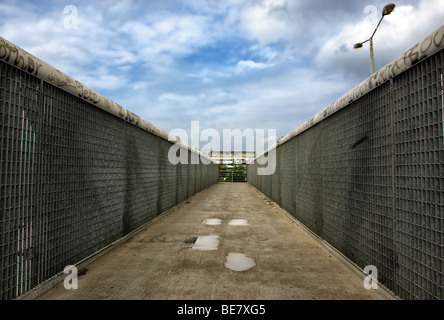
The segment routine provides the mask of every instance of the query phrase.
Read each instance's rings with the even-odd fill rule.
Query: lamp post
[[[373,33],[370,38],[362,42],[358,43],[354,45],[353,49],[358,50],[362,48],[364,43],[369,42],[370,42],[370,56],[371,72],[373,75],[374,71],[374,64],[373,43],[373,38],[376,32],[384,17],[384,16],[388,15],[393,11],[395,7],[395,3],[390,3],[385,6],[384,7],[382,11],[382,15]]]

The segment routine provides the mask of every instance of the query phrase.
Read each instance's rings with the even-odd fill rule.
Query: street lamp
[[[373,37],[375,34],[384,17],[384,16],[388,15],[393,11],[395,7],[395,3],[390,3],[383,7],[381,19],[380,18],[379,22],[370,38],[362,42],[358,43],[356,43],[353,47],[354,50],[358,50],[362,48],[364,43],[368,42],[369,40],[370,44],[370,54],[371,72],[373,75],[374,71],[374,65],[373,44]]]

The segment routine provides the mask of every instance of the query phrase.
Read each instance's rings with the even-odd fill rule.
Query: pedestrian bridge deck
[[[88,264],[83,272],[79,269],[78,290],[65,289],[63,282],[36,298],[41,300],[54,299],[110,300],[119,299],[146,299],[165,300],[169,299],[204,300],[246,300],[353,299],[378,300],[388,298],[378,290],[366,289],[362,276],[352,270],[347,262],[326,247],[301,225],[272,203],[261,193],[247,183],[218,183],[200,192],[156,221],[144,227],[129,239]]]

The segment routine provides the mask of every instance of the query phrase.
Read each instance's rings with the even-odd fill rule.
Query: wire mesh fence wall
[[[62,271],[65,266],[75,264],[139,227],[203,189],[218,182],[218,164],[170,164],[167,152],[173,143],[140,128],[74,95],[0,60],[0,164],[1,168],[0,217],[0,299],[13,299]],[[188,156],[190,160],[192,150],[187,148]]]
[[[247,166],[248,181],[314,232],[333,246],[361,268],[370,265],[377,267],[379,282],[403,299],[443,299],[444,265],[444,146],[443,49],[419,62],[393,78],[380,84],[362,96],[276,147],[277,168],[273,175],[257,175],[258,163],[254,162]]]

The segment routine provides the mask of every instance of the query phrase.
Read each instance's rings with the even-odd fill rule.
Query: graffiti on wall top
[[[83,84],[51,66],[24,50],[18,47],[0,36],[0,59],[28,73],[52,84],[113,114],[131,123],[166,139],[168,139],[168,134],[162,130],[158,128],[137,116],[116,103],[85,86]]]
[[[6,40],[0,37],[0,59],[30,74],[46,81],[73,94],[94,104],[106,109],[111,112],[116,111],[121,118],[125,113],[120,106],[101,96],[74,79],[47,64],[29,53]]]
[[[143,119],[111,100],[103,96],[74,79],[46,63],[24,50],[5,39],[0,36],[0,59],[11,65],[43,80],[76,96],[140,128],[156,135],[164,139],[177,144],[181,147],[208,159],[212,161],[210,158],[203,154],[198,150],[181,142],[179,138],[171,135],[147,121]]]
[[[49,65],[36,57],[5,39],[0,36],[0,59],[11,65],[43,80],[76,96],[108,112],[113,114],[126,121],[156,135],[172,142],[178,143],[184,148],[196,153],[200,154],[200,151],[179,141],[178,137],[173,137],[164,131],[126,109],[109,99],[92,90],[78,81]]]

